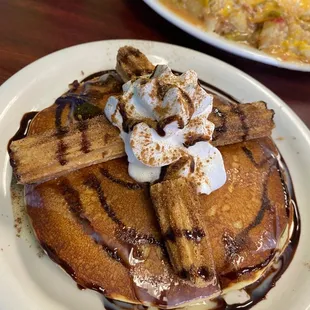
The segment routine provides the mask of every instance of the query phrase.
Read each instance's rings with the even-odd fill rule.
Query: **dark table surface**
[[[216,57],[235,66],[249,74],[264,84],[285,101],[301,118],[310,128],[310,73],[295,72],[276,68],[251,61],[224,52],[197,40],[169,23],[154,12],[140,0],[0,0],[0,85],[20,69],[39,58],[60,49],[77,44],[98,40],[129,38],[134,39],[143,39],[167,42],[188,47]]]

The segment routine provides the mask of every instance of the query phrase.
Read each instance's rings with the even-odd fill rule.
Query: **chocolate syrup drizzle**
[[[84,212],[79,192],[72,187],[68,179],[63,178],[59,185],[59,190],[65,199],[69,207],[71,212],[74,216],[77,222],[82,226],[85,233],[90,236],[95,243],[101,246],[104,251],[114,260],[119,262],[123,262],[118,254],[117,249],[109,247],[104,241],[102,237],[93,227],[90,221],[86,216]]]
[[[28,134],[29,126],[31,122],[39,112],[37,111],[33,111],[24,114],[20,122],[20,124],[19,128],[12,138],[9,140],[8,145],[8,150],[11,143],[11,142],[19,140],[25,138]]]
[[[164,234],[164,239],[167,241],[176,242],[176,238],[180,238],[184,237],[188,240],[190,240],[196,243],[199,243],[206,235],[202,228],[196,227],[191,230],[181,229],[173,229],[170,227],[167,231],[165,235]]]
[[[237,235],[236,240],[237,243],[243,242],[243,241],[246,235],[247,236],[250,231],[251,230],[260,224],[263,218],[265,213],[267,210],[271,210],[271,205],[270,200],[268,196],[268,184],[269,178],[272,172],[275,168],[275,166],[270,166],[268,171],[264,178],[262,186],[263,190],[262,191],[261,203],[261,207],[259,211],[253,221],[241,232]]]
[[[232,110],[233,112],[237,114],[239,118],[242,125],[243,133],[243,141],[245,141],[248,135],[249,129],[248,125],[246,123],[246,117],[243,111],[240,108],[238,103]]]
[[[110,174],[108,170],[104,168],[101,167],[100,169],[100,173],[106,178],[112,182],[122,186],[130,190],[140,190],[144,188],[145,187],[141,184],[137,183],[127,182],[117,178]]]
[[[260,168],[268,163],[269,167],[262,184],[262,188],[261,207],[253,221],[243,230],[234,238],[233,238],[228,235],[223,235],[223,241],[225,245],[226,253],[227,257],[230,258],[241,250],[250,231],[260,224],[263,219],[264,215],[266,211],[272,211],[272,205],[269,198],[268,193],[268,183],[270,176],[275,169],[277,170],[280,176],[283,186],[283,178],[281,170],[279,167],[277,158],[272,155],[271,153],[267,154],[267,152],[262,145],[260,145],[262,149],[266,156],[262,161],[258,162],[255,159],[252,151],[245,146],[241,147],[247,157],[252,163],[256,168]],[[266,261],[256,266],[249,267],[233,272],[228,273],[222,276],[231,280],[236,280],[240,276],[248,272],[258,270],[263,267],[267,266],[270,261],[274,258],[276,252],[272,252]],[[287,188],[283,187],[284,191],[286,208],[287,211],[289,209],[287,195]]]
[[[214,134],[213,132],[212,140],[215,141],[219,138],[219,136],[227,132],[228,128],[227,127],[227,117],[226,113],[218,109],[214,109],[213,113],[218,117],[221,119],[221,126],[219,126],[215,127]]]
[[[88,127],[88,123],[83,120],[80,120],[78,125],[78,129],[81,133],[81,148],[80,150],[85,154],[90,152],[91,143],[89,142],[86,131],[87,131]]]
[[[7,150],[9,154],[11,154],[10,146],[13,141],[16,141],[24,138],[27,136],[29,128],[31,122],[39,112],[35,111],[33,111],[24,114],[20,122],[20,124],[19,128],[12,138],[9,141],[7,145]],[[10,163],[13,169],[15,169],[17,162],[16,164],[16,159],[15,159],[10,155]],[[16,176],[17,180],[19,177],[17,174]]]
[[[61,104],[62,100],[58,99],[56,101],[57,106],[56,108],[55,119],[56,135],[58,138],[58,142],[57,146],[56,157],[58,161],[62,166],[66,164],[68,160],[65,159],[66,151],[68,147],[64,142],[63,139],[64,136],[67,132],[67,128],[62,127],[62,123],[61,120],[62,114],[65,108],[65,104]],[[60,104],[57,103],[58,100]]]
[[[249,309],[263,299],[269,291],[276,283],[287,268],[294,256],[298,243],[300,235],[300,221],[298,209],[295,202],[296,200],[291,182],[290,176],[285,163],[274,158],[272,158],[276,164],[272,166],[263,183],[262,202],[261,208],[253,222],[245,230],[253,229],[261,221],[264,214],[270,207],[270,202],[268,196],[268,175],[276,168],[281,177],[283,187],[286,198],[287,205],[292,204],[294,208],[294,230],[289,243],[286,249],[279,259],[282,264],[280,269],[274,274],[270,285],[266,286],[262,290],[258,290],[260,285],[264,279],[262,278],[257,282],[247,287],[246,290],[251,297],[250,301],[242,305],[228,305],[220,297],[216,300],[218,304],[217,310]],[[113,259],[123,264],[123,260],[118,254],[117,249],[111,248],[106,245],[99,234],[95,231],[92,225],[83,212],[83,207],[77,191],[72,187],[67,179],[63,179],[60,184],[60,190],[77,222],[82,226],[84,230],[96,243],[101,245],[104,251]],[[85,185],[94,190],[96,193],[103,209],[113,222],[119,226],[121,239],[129,244],[151,244],[158,245],[162,247],[162,243],[152,236],[138,233],[135,229],[127,227],[117,216],[114,210],[107,204],[100,181],[96,176],[91,174],[85,180]],[[62,139],[66,134],[68,130],[61,125],[62,115],[65,107],[69,102],[71,111],[77,106],[71,102],[85,98],[74,96],[60,97],[56,102],[57,106],[56,108],[55,123],[59,140],[59,144],[57,156],[60,164],[65,164],[66,147],[62,143]],[[19,130],[9,142],[8,149],[11,142],[15,140],[21,139],[27,135],[29,124],[38,112],[26,113],[21,121]],[[68,264],[57,256],[57,253],[46,244],[41,244],[51,259],[64,268],[73,279],[77,280],[75,276],[74,271]],[[198,228],[191,231],[173,232],[173,234],[167,234],[167,238],[173,240],[180,235],[196,242],[205,235]],[[143,187],[139,184],[131,183],[120,180],[113,176],[105,168],[100,170],[101,175],[111,181],[132,190],[137,190]],[[227,104],[235,106],[237,101],[229,95],[207,83],[200,81],[204,88],[227,100]],[[214,110],[217,116],[222,118],[222,122],[221,126],[215,129],[215,139],[221,134],[227,132],[226,115],[222,111]],[[228,274],[227,277],[235,278],[246,272],[260,269],[268,264],[273,258],[274,252],[265,262],[256,266],[249,267],[234,274]],[[88,143],[86,134],[87,128],[81,121],[80,125],[81,137],[81,150],[86,153],[89,151],[90,146]],[[269,158],[260,162],[256,162],[252,153],[248,148],[244,147],[243,150],[250,161],[258,168],[268,163],[271,159]],[[245,139],[249,129],[246,124],[246,120],[244,115],[237,106],[234,111],[239,117],[241,121]],[[85,286],[105,294],[105,289],[94,285],[90,284]],[[142,310],[148,308],[141,306],[134,306],[126,303],[126,309],[138,308]],[[103,74],[107,71],[102,71],[84,79],[84,81]],[[233,251],[238,251],[238,243],[235,239],[232,243]],[[282,172],[283,168],[287,177],[288,186],[287,187]],[[207,275],[207,271],[202,269],[200,270],[202,278]],[[11,163],[13,167],[15,163]]]
[[[60,266],[61,266],[61,268],[65,270],[65,271],[73,280],[77,282],[77,285],[79,289],[83,289],[87,287],[91,287],[91,289],[96,291],[102,294],[106,294],[108,292],[103,288],[93,283],[89,284],[83,284],[83,285],[79,283],[75,273],[72,267],[65,261],[58,256],[55,250],[48,245],[48,244],[41,242],[41,246],[44,250],[50,259]]]
[[[248,158],[253,164],[256,168],[260,168],[261,167],[265,164],[271,159],[269,158],[268,157],[263,159],[262,161],[258,162],[255,161],[252,151],[245,146],[243,146],[242,149],[243,150],[245,154]]]
[[[93,174],[89,174],[85,180],[84,184],[95,191],[101,204],[101,206],[111,220],[119,226],[120,230],[119,229],[121,239],[131,244],[152,244],[162,246],[162,243],[153,236],[151,235],[138,233],[134,228],[128,227],[124,224],[122,220],[117,216],[115,212],[107,202],[102,188],[100,180]]]
[[[71,123],[75,114],[74,112],[77,108],[82,105],[87,104],[87,97],[84,95],[77,95],[69,92],[69,93],[65,95],[60,97],[55,101],[56,107],[55,119],[56,135],[58,138],[58,143],[56,155],[57,159],[61,165],[67,165],[66,152],[68,148],[63,139],[63,138],[68,132],[68,128],[63,126],[62,125],[62,117],[64,109],[69,105],[70,111],[67,122]],[[78,119],[78,129],[81,133],[81,146],[80,150],[84,153],[90,152],[91,145],[88,139],[87,134],[88,127],[86,122],[82,119]]]

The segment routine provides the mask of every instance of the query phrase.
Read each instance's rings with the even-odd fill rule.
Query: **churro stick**
[[[173,269],[179,276],[188,280],[198,287],[203,287],[212,281],[216,282],[216,274],[212,252],[205,223],[201,214],[201,208],[197,192],[193,184],[183,177],[178,179],[170,180],[152,185],[150,191],[152,200],[159,222],[161,230]]]
[[[137,49],[133,47],[129,46],[125,46],[118,49],[116,70],[124,82],[146,74],[151,74],[155,68],[153,64],[149,61],[145,55]]]
[[[224,103],[218,100],[215,100],[213,106],[213,110],[208,119],[215,124],[215,129],[212,138],[212,144],[215,146],[220,146],[227,145],[271,135],[272,130],[275,126],[273,121],[274,111],[270,109],[268,109],[266,103],[262,101],[244,104],[232,103]]]
[[[32,135],[20,140],[14,141],[10,144],[9,149],[11,164],[19,183],[21,184],[42,182],[62,175],[69,172],[94,164],[111,160],[125,155],[123,143],[119,137],[119,133],[118,129],[109,123],[103,115],[94,118],[76,123],[69,128],[63,127],[59,130],[50,130],[38,135]]]
[[[11,143],[10,150],[11,163],[20,184],[42,182],[60,176],[72,171],[91,165],[111,160],[120,157],[125,156],[125,152],[123,142],[119,136],[119,131],[102,115],[92,119],[84,121],[64,130],[63,136],[57,134],[56,130],[45,132],[39,135],[33,135]],[[261,102],[238,105],[238,114],[235,110],[236,106],[222,106],[216,105],[213,112],[210,116],[210,120],[215,123],[215,130],[212,144],[216,146],[230,144],[260,137],[269,136],[274,125],[273,120],[273,111],[267,109],[265,104]],[[243,122],[240,118],[240,110],[245,120]],[[223,123],[226,127],[223,131]],[[245,130],[245,124],[249,129]],[[83,125],[86,130],[82,130]]]

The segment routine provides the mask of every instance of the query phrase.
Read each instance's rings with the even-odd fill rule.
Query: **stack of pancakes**
[[[269,136],[219,147],[224,160],[228,180],[224,186],[209,195],[199,195],[200,206],[199,221],[207,228],[209,243],[211,247],[215,273],[206,286],[198,287],[174,272],[165,245],[165,237],[161,232],[150,196],[149,185],[136,183],[128,174],[128,165],[126,157],[119,158],[66,173],[62,176],[43,183],[25,185],[25,196],[28,212],[37,238],[49,256],[72,276],[79,286],[96,290],[113,299],[139,304],[170,308],[198,302],[218,296],[232,290],[243,288],[259,279],[270,267],[276,258],[284,249],[289,239],[289,229],[292,224],[292,211],[289,206],[285,183],[278,162],[278,152]],[[103,109],[109,96],[120,94],[125,72],[124,68],[118,70],[119,75],[114,72],[107,78],[101,80],[96,76],[84,83],[71,86],[70,93],[77,94],[83,93],[90,104]],[[30,124],[28,135],[38,134],[57,127],[60,122],[66,124],[72,115],[72,106],[65,106],[59,119],[57,103],[38,113]],[[230,105],[228,99],[217,95],[214,100],[220,104]],[[147,73],[151,68],[140,71],[134,74]]]

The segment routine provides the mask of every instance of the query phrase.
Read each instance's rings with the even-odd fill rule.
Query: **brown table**
[[[310,73],[294,72],[276,68],[240,58],[212,47],[188,35],[172,25],[159,16],[140,0],[0,0],[0,84],[22,68],[37,59],[57,50],[70,46],[86,42],[98,40],[128,38],[154,40],[172,43],[192,48],[216,57],[237,67],[249,74],[264,84],[290,105],[310,128]]]

